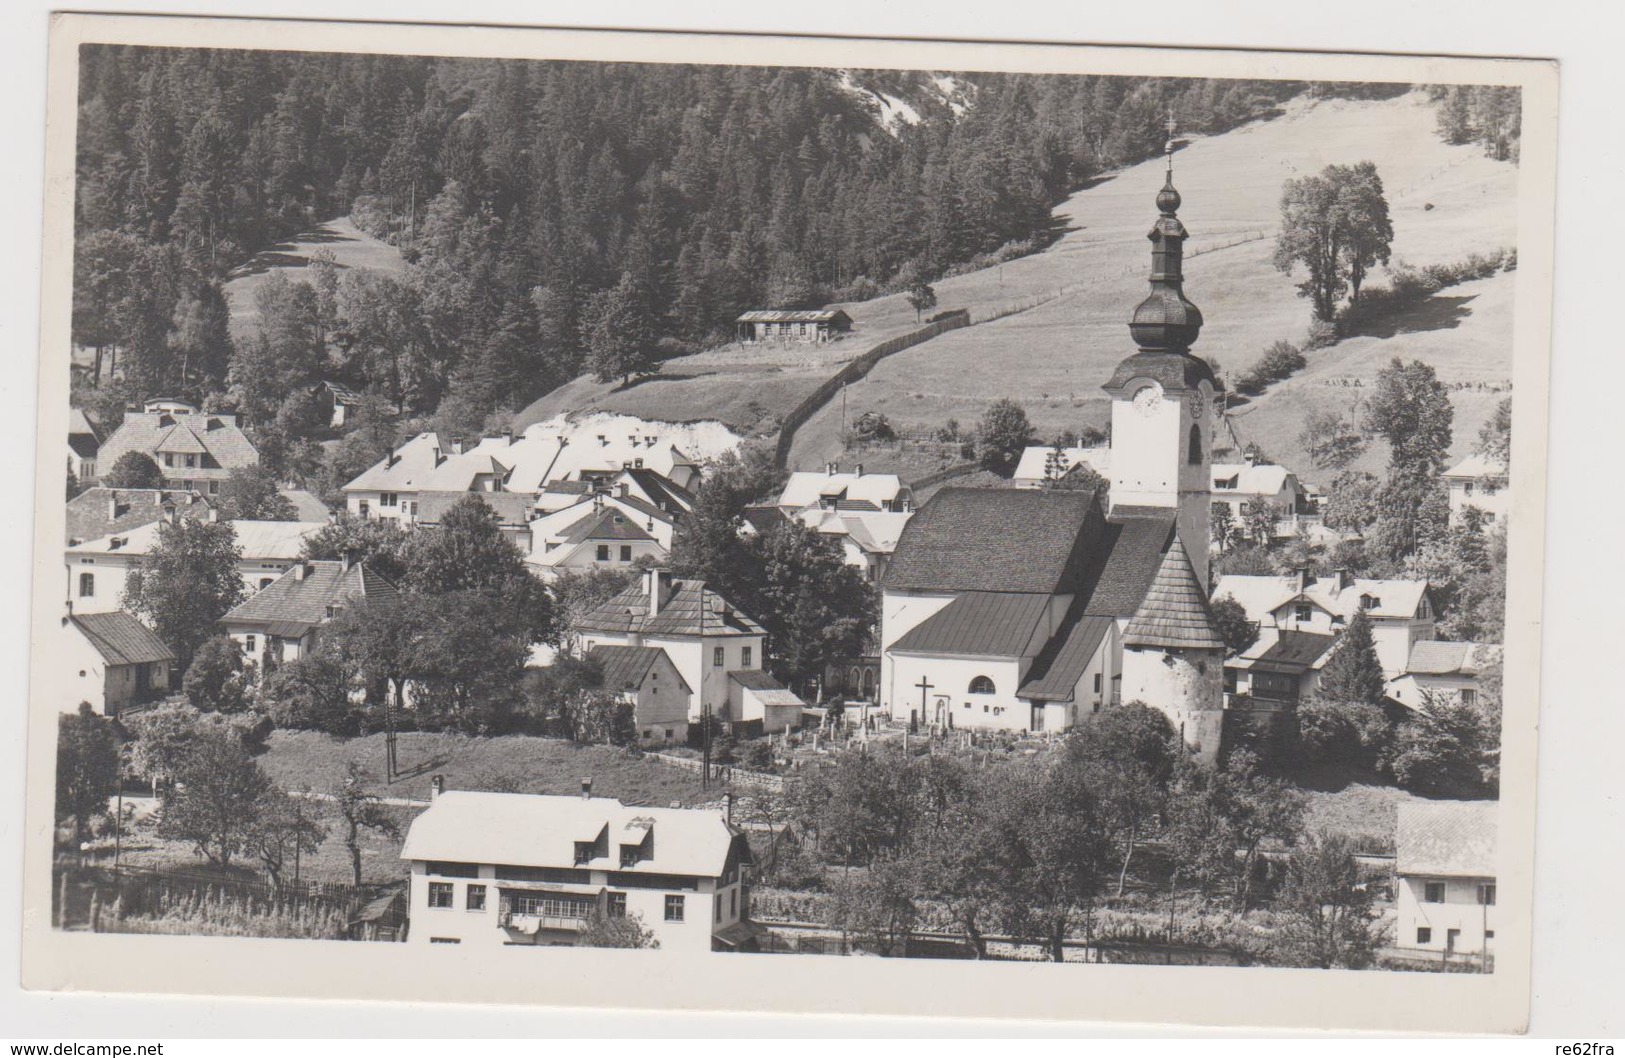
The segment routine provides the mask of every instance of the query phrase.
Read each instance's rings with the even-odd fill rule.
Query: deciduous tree
[[[359,886],[362,881],[362,831],[370,831],[384,837],[399,838],[400,826],[371,788],[372,776],[358,761],[347,761],[343,774],[329,791],[341,840],[350,857],[353,885]]]
[[[270,778],[248,753],[240,737],[226,726],[210,725],[199,728],[172,785],[164,794],[159,832],[163,836],[191,842],[198,853],[219,866],[229,866],[232,857],[242,852],[258,821],[272,787]]]
[[[198,646],[213,635],[219,618],[245,598],[247,591],[237,567],[241,554],[229,523],[185,520],[159,523],[156,546],[128,574],[123,599],[124,608],[148,620],[161,639],[175,651],[181,665],[187,666]]]
[[[125,453],[116,460],[104,478],[106,487],[124,489],[154,489],[163,487],[164,481],[162,471],[158,464],[149,454],[133,450]]]
[[[116,792],[119,779],[120,754],[118,737],[111,721],[95,713],[88,703],[81,703],[77,712],[58,716],[55,783],[56,795],[56,813],[58,818],[73,817],[76,844],[84,843],[87,832],[87,822],[92,816],[106,811],[108,799]]]

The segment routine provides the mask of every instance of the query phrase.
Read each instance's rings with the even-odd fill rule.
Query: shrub
[[[1284,380],[1307,364],[1301,350],[1290,342],[1277,341],[1267,349],[1255,368],[1262,375],[1272,381]]]
[[[863,443],[887,442],[896,440],[896,431],[885,415],[874,411],[866,411],[857,417],[854,423],[852,432],[855,439]]]
[[[1323,320],[1313,320],[1305,338],[1303,349],[1311,351],[1325,348],[1335,343],[1338,337],[1337,329],[1333,323]]]

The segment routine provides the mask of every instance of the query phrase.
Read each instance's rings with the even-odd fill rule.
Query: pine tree
[[[1316,692],[1318,697],[1333,702],[1380,704],[1383,699],[1386,684],[1376,651],[1370,621],[1362,609],[1350,620],[1321,672]]]

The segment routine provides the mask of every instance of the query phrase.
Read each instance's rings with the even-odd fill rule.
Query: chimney
[[[219,509],[210,506],[207,517],[208,522],[213,523],[217,523],[219,520]]]
[[[514,442],[514,430],[510,427],[503,430],[502,436],[508,445],[511,446]]]
[[[826,464],[826,474],[829,476],[834,476],[839,471],[839,463],[832,461]]]
[[[347,572],[355,565],[356,559],[356,552],[352,549],[347,548],[341,553],[342,569]]]
[[[593,781],[591,776],[581,778],[581,796],[584,800],[592,798],[592,787]]]
[[[1337,590],[1340,592],[1348,587],[1352,584],[1352,578],[1350,570],[1346,568],[1339,568],[1334,571]]]
[[[648,616],[652,618],[658,614],[666,601],[669,601],[671,590],[671,577],[669,569],[651,568],[644,571],[644,590],[648,601]]]
[[[310,562],[301,561],[296,566],[296,580],[303,582],[308,578],[312,571],[312,566]]]
[[[430,788],[430,800],[433,801],[445,792],[445,780],[443,774],[436,774],[431,777]]]
[[[1296,587],[1296,591],[1299,593],[1306,591],[1311,580],[1309,567],[1305,566],[1299,566],[1294,569]]]
[[[622,498],[627,498],[629,495],[629,484],[625,482],[620,482],[618,486],[618,495]]]
[[[451,441],[451,446],[453,453],[459,455],[463,454],[464,448],[464,438],[460,437],[453,437]]]
[[[854,474],[859,477],[861,477],[863,473],[863,464],[860,462],[855,464],[854,469]]]
[[[400,455],[396,452],[392,450],[388,455],[386,459],[386,467],[392,467],[400,461]],[[438,459],[438,449],[435,450],[437,461]]]
[[[725,793],[723,799],[723,809],[725,822],[731,825],[734,797],[731,791]]]
[[[166,496],[161,503],[162,515],[163,520],[172,525],[176,523],[177,517],[177,508],[173,501]]]
[[[120,506],[116,491],[109,490],[109,521],[117,520],[121,514]]]

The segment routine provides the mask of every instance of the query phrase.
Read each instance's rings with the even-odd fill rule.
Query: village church
[[[1167,179],[1156,200],[1149,296],[1133,312],[1129,330],[1138,350],[1122,361],[1104,388],[1111,397],[1111,486],[1107,495],[1087,491],[945,488],[923,505],[904,530],[882,584],[881,703],[893,716],[942,729],[1065,731],[1091,712],[1136,699],[1163,711],[1195,753],[1210,760],[1218,753],[1222,723],[1224,643],[1214,628],[1207,592],[1213,405],[1220,386],[1207,362],[1190,353],[1204,320],[1182,291],[1182,252],[1187,233],[1177,215],[1181,199],[1173,185],[1170,143]]]

